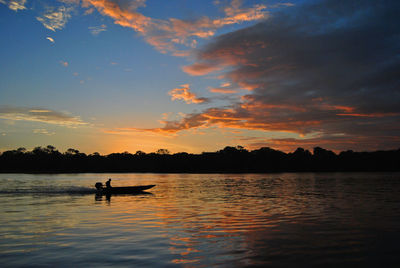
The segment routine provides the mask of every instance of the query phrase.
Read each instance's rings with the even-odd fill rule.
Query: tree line
[[[400,171],[400,149],[383,151],[367,152],[355,152],[350,150],[337,153],[316,146],[311,152],[300,147],[293,152],[287,153],[267,147],[263,147],[252,151],[247,150],[241,146],[229,146],[215,152],[204,152],[200,154],[193,154],[184,152],[171,154],[167,149],[160,149],[152,154],[138,151],[134,154],[127,152],[102,155],[98,153],[86,154],[72,148],[63,153],[59,151],[53,146],[37,147],[30,151],[23,148],[5,151],[0,154],[0,172],[5,173],[19,172],[24,173],[73,173],[96,172],[143,172],[166,173],[251,173],[274,172],[340,171]]]

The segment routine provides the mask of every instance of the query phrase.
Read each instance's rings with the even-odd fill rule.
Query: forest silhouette
[[[139,151],[133,154],[127,152],[102,155],[98,153],[86,154],[74,149],[69,149],[63,153],[59,152],[54,146],[50,145],[46,147],[36,147],[31,152],[22,147],[15,150],[4,151],[0,155],[0,173],[46,173],[125,172],[183,173],[251,173],[274,172],[300,172],[323,171],[400,171],[400,149],[395,150],[368,152],[354,152],[350,150],[338,153],[318,147],[314,148],[312,153],[300,147],[293,152],[287,153],[266,147],[250,151],[240,146],[233,147],[229,146],[215,152],[204,152],[200,154],[193,154],[184,152],[171,154],[167,149],[160,149],[152,153],[147,153]]]

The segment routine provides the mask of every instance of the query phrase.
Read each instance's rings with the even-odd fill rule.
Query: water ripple
[[[289,174],[211,174],[197,175],[175,174],[116,174],[36,175],[6,174],[0,175],[0,214],[0,260],[7,266],[74,266],[167,267],[171,266],[198,267],[221,266],[225,267],[266,266],[281,267],[340,266],[394,266],[400,259],[398,243],[400,236],[400,173],[293,173]],[[93,195],[93,185],[100,177],[112,177],[115,184],[124,185],[157,184],[151,195],[118,195],[109,197]]]

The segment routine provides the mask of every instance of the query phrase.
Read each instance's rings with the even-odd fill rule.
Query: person
[[[109,179],[106,183],[106,188],[112,188],[111,185],[111,178],[109,178]]]

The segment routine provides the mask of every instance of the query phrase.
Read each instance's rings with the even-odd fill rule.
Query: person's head
[[[111,178],[109,178],[109,181],[111,181]]]

